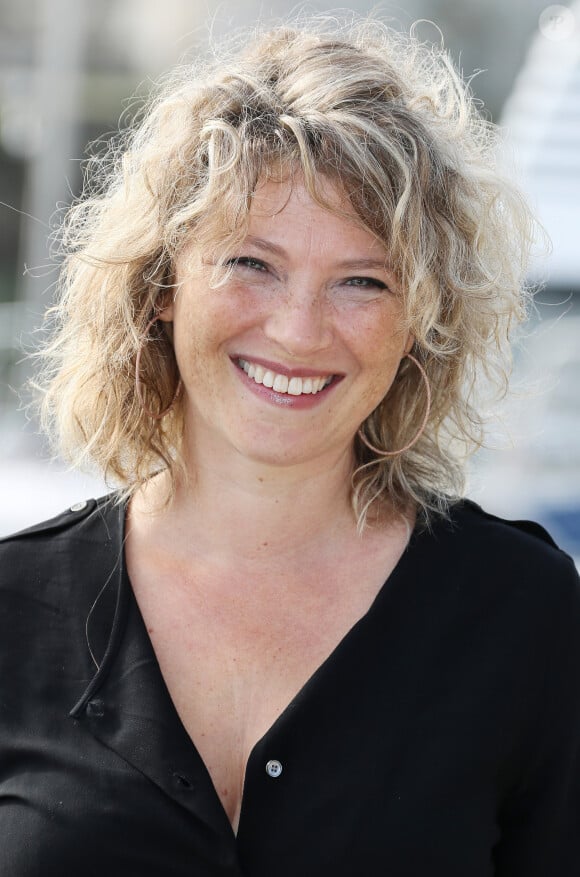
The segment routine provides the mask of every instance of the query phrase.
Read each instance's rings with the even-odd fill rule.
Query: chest
[[[245,633],[226,631],[217,624],[193,624],[170,642],[159,625],[152,639],[165,683],[184,727],[197,748],[234,830],[238,825],[247,763],[255,745],[269,730],[331,651],[339,632],[333,639],[327,634],[318,638],[289,617],[285,629],[278,626],[267,635],[262,631],[253,633],[250,625]]]
[[[104,707],[103,717],[87,715],[77,727],[61,705],[61,727],[55,721],[52,703],[33,717],[34,739],[26,739],[20,726],[11,727],[0,748],[13,768],[13,778],[0,784],[13,809],[17,833],[1,819],[11,808],[0,808],[0,819],[13,859],[4,860],[6,873],[13,873],[31,845],[24,840],[32,835],[29,818],[14,803],[36,797],[28,813],[46,812],[51,834],[33,845],[35,858],[42,849],[42,874],[62,874],[62,863],[70,864],[70,836],[63,831],[74,826],[76,869],[108,862],[113,874],[189,875],[192,868],[206,874],[294,875],[400,873],[492,877],[491,850],[498,841],[496,775],[500,748],[510,749],[516,696],[527,676],[510,677],[492,631],[490,651],[483,655],[461,637],[463,617],[442,638],[440,624],[433,630],[432,613],[418,617],[395,605],[390,591],[346,638],[271,730],[255,745],[246,764],[238,841],[224,830],[225,819],[216,818],[217,801],[208,778],[199,774],[198,760],[183,743],[182,730],[163,709],[167,693],[153,696],[159,678],[148,648],[122,649],[98,696]],[[44,760],[31,785],[29,770],[19,768],[18,758],[52,750],[52,764],[66,765],[56,786],[54,772]],[[229,743],[218,714],[213,785],[225,774],[222,747]],[[273,759],[283,764],[281,776],[269,776],[264,767]],[[222,802],[235,828],[238,816],[222,793]],[[414,605],[412,582],[405,582],[405,606]],[[195,718],[189,732],[197,746],[201,726]],[[188,787],[172,781],[175,769],[190,780]],[[68,823],[53,817],[69,807]],[[126,642],[135,644],[134,626],[126,634]],[[206,762],[213,751],[201,743]],[[489,631],[490,618],[484,618],[480,628]]]
[[[303,581],[292,585],[287,581],[238,580],[234,587],[204,567],[189,572],[188,581],[178,581],[173,577],[158,579],[154,588],[147,569],[135,570],[133,586],[167,689],[183,724],[203,760],[221,802],[235,831],[239,821],[246,769],[252,751],[321,666],[368,610],[389,573],[393,562],[384,557],[374,566],[365,566],[362,583],[353,581],[351,571],[336,571],[331,582]]]

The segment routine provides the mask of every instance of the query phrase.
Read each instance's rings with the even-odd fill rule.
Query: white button
[[[275,778],[279,777],[282,772],[282,764],[277,760],[269,760],[266,766],[266,771],[270,777]]]
[[[74,504],[70,507],[70,511],[73,512],[79,512],[85,509],[88,505],[87,501],[81,501]]]

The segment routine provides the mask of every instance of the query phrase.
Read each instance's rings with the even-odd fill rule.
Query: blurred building
[[[540,21],[540,28],[528,51],[525,61],[502,112],[501,122],[514,149],[524,186],[537,213],[549,233],[553,248],[549,259],[536,264],[536,276],[544,280],[552,290],[560,290],[564,293],[580,291],[580,1],[576,0],[570,7],[548,7]]]
[[[551,251],[535,259],[532,277],[543,285],[536,294],[535,311],[520,340],[515,363],[515,380],[520,390],[505,413],[515,445],[498,455],[481,455],[477,472],[483,501],[489,496],[494,506],[509,516],[525,512],[546,525],[561,544],[580,559],[580,0],[568,6],[548,6],[540,18],[538,31],[532,42],[503,111],[501,122],[518,176],[551,241]]]

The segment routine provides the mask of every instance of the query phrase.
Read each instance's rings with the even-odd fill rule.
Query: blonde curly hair
[[[299,171],[312,197],[326,208],[319,181],[328,179],[344,192],[361,224],[382,240],[401,287],[406,325],[415,338],[413,352],[427,371],[432,393],[432,408],[424,433],[408,451],[385,459],[377,456],[356,436],[352,505],[361,527],[373,502],[385,499],[401,508],[411,501],[424,511],[444,509],[461,492],[465,456],[481,443],[483,422],[474,391],[480,377],[501,393],[507,386],[509,329],[525,315],[526,288],[523,281],[535,224],[520,194],[498,171],[498,138],[492,126],[481,117],[468,90],[444,51],[374,20],[352,20],[346,25],[320,18],[244,35],[236,46],[214,52],[210,60],[180,67],[167,76],[131,128],[123,132],[106,154],[88,161],[85,193],[69,211],[61,234],[65,253],[51,341],[42,352],[44,367],[40,378],[42,423],[64,455],[79,466],[90,460],[128,496],[160,467],[168,469],[173,481],[182,464],[183,415],[180,398],[166,416],[156,420],[147,414],[135,393],[135,358],[142,347],[140,373],[147,408],[161,412],[171,403],[179,377],[169,334],[155,328],[144,335],[165,291],[172,288],[175,261],[190,240],[220,256],[244,238],[251,196],[260,181]],[[420,372],[405,358],[388,394],[361,427],[371,443],[386,450],[406,446],[422,424],[426,400]]]

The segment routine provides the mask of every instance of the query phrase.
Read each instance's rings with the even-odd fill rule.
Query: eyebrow
[[[354,259],[347,259],[337,263],[337,267],[350,270],[377,269],[385,271],[389,273],[393,273],[393,269],[389,265],[387,259],[383,260],[371,258],[358,258]],[[270,252],[280,257],[287,257],[287,254],[283,247],[259,237],[250,235],[246,238],[246,242],[255,246],[267,252]]]

